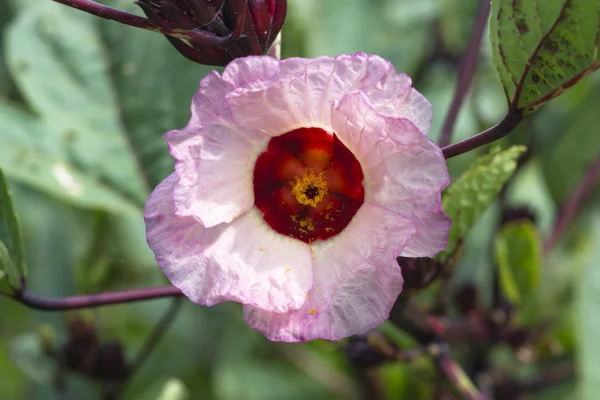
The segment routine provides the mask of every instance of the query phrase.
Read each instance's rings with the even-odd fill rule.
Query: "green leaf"
[[[119,109],[109,74],[109,62],[92,17],[60,5],[49,2],[41,2],[22,11],[7,29],[6,38],[6,54],[9,67],[18,86],[31,107],[40,116],[43,123],[42,137],[36,138],[56,147],[55,151],[68,159],[68,165],[63,167],[66,171],[63,175],[71,181],[72,176],[68,166],[73,165],[113,189],[133,203],[143,205],[148,194],[149,188],[138,164],[139,160],[120,121]]]
[[[213,68],[196,64],[181,56],[162,35],[109,21],[97,19],[102,37],[106,47],[109,51],[111,64],[110,72],[121,110],[123,123],[127,129],[130,142],[136,151],[141,166],[151,187],[155,186],[173,171],[173,160],[162,137],[165,132],[184,127],[190,118],[190,104],[200,79]],[[114,0],[106,3],[117,8],[131,12],[139,11],[139,7],[128,0]]]
[[[62,146],[63,138],[55,137],[52,132],[42,120],[21,109],[11,105],[0,103],[0,119],[3,125],[0,135],[0,165],[6,172],[9,177],[26,184],[59,199],[84,208],[101,209],[116,213],[123,213],[135,215],[139,214],[140,206],[136,203],[131,202],[120,193],[94,174],[83,168],[71,159]]]
[[[2,170],[0,170],[0,270],[3,270],[7,275],[11,285],[15,288],[20,287],[22,278],[26,276],[26,269],[23,256],[22,236],[18,218],[14,208],[12,196]]]
[[[524,115],[530,114],[587,75],[600,67],[598,56],[598,47],[600,39],[600,0],[493,0],[490,24],[490,37],[493,53],[493,60],[512,111],[522,110]]]
[[[539,285],[541,269],[541,240],[536,226],[531,221],[523,220],[505,224],[497,235],[495,243],[495,256],[499,273],[501,288],[508,299],[515,303],[521,303],[535,292]]]
[[[600,101],[600,81],[594,77],[596,85],[589,85],[591,91],[574,111],[564,113],[568,105],[562,98],[541,111],[542,115],[536,119],[536,130],[543,134],[538,135],[537,144],[547,185],[553,198],[558,204],[562,204],[570,197],[600,153],[600,135],[594,134],[600,124],[600,113],[598,113],[598,105]],[[599,198],[600,190],[594,189],[592,197]]]
[[[443,199],[443,208],[445,212],[452,220],[447,249],[437,256],[438,260],[444,261],[451,255],[458,245],[485,210],[493,201],[506,182],[512,175],[516,168],[518,157],[527,149],[523,146],[513,146],[503,152],[498,148],[477,159],[471,168],[449,187]]]

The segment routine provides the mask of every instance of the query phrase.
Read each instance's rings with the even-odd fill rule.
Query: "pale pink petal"
[[[270,69],[264,75],[273,74],[270,78],[257,78],[252,86],[244,85],[226,96],[231,109],[233,119],[246,128],[265,133],[270,136],[276,136],[300,127],[319,127],[328,130],[331,119],[331,105],[339,102],[346,93],[357,90],[362,91],[369,99],[373,107],[385,115],[408,118],[423,132],[428,131],[431,121],[431,106],[418,92],[411,88],[411,80],[404,74],[398,74],[391,64],[379,57],[359,53],[354,55],[344,55],[336,58],[322,57],[313,60],[289,59],[281,62],[277,74]],[[245,59],[244,69],[249,69],[254,59]],[[234,60],[232,68],[238,67]]]
[[[229,63],[223,72],[222,79],[230,84],[237,89],[259,89],[264,88],[262,81],[270,82],[278,72],[281,61],[273,57],[255,56],[238,58]]]
[[[441,206],[441,192],[450,181],[445,161],[440,149],[422,134],[418,128],[407,119],[387,117],[380,114],[371,106],[366,96],[360,92],[354,92],[346,96],[332,112],[332,127],[341,140],[357,158],[363,167],[366,200],[399,213],[412,221],[417,230],[415,234],[405,246],[402,256],[413,257],[432,257],[447,246],[447,238],[451,221],[444,213]]]
[[[192,101],[191,108],[192,116],[188,124],[188,128],[194,128],[204,123],[213,124],[215,120],[219,120],[223,118],[230,119],[230,114],[225,98],[226,94],[236,89],[231,83],[223,79],[215,70],[205,75],[200,82],[199,89],[194,96]]]
[[[229,222],[251,208],[254,204],[253,177],[254,164],[258,155],[267,147],[268,138],[254,138],[244,135],[239,127],[233,125],[227,126],[216,124],[194,127],[188,127],[186,131],[171,131],[165,137],[170,147],[170,152],[176,160],[175,169],[179,179],[174,188],[175,213],[180,216],[193,216],[208,228],[224,222]]]
[[[289,342],[304,341],[320,338],[331,340],[337,340],[350,335],[363,333],[377,326],[387,319],[392,306],[402,289],[403,281],[400,268],[395,260],[414,230],[410,222],[398,214],[378,206],[365,203],[342,233],[326,241],[318,241],[311,244],[313,255],[314,282],[305,304],[298,310],[285,313],[270,312],[259,308],[248,306],[244,307],[244,316],[250,325],[272,340]]]
[[[265,224],[259,212],[254,208],[228,224],[221,224],[208,229],[192,217],[175,216],[172,192],[179,178],[173,173],[155,189],[147,203],[145,213],[148,243],[155,253],[157,262],[169,280],[194,302],[205,305],[211,305],[225,301],[234,301],[272,311],[283,312],[300,308],[306,300],[307,293],[312,285],[311,255],[308,244],[277,234]]]

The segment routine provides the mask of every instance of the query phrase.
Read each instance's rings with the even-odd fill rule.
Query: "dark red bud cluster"
[[[287,0],[139,0],[135,2],[142,8],[148,19],[158,27],[174,32],[166,36],[178,51],[193,61],[209,65],[225,65],[234,58],[252,55],[262,55],[267,53],[281,29],[287,12]]]
[[[123,349],[120,343],[114,342],[101,342],[94,326],[91,322],[82,318],[76,317],[68,323],[68,337],[66,342],[63,346],[59,356],[67,370],[78,372],[90,377],[106,381],[122,381],[126,376],[128,371],[128,367],[124,358]]]
[[[442,267],[441,264],[433,259],[424,257],[424,258],[397,257],[397,261],[401,268],[404,281],[404,289],[421,289],[426,287],[436,278]]]

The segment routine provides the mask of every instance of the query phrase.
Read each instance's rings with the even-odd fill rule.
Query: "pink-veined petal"
[[[232,116],[240,125],[275,136],[300,127],[320,127],[326,129],[331,125],[331,104],[337,104],[346,93],[357,90],[362,91],[369,99],[374,108],[388,116],[408,118],[424,133],[429,129],[431,121],[431,106],[420,94],[411,87],[411,81],[406,74],[398,74],[392,64],[377,56],[359,53],[352,55],[343,55],[336,58],[322,57],[311,60],[297,59],[288,59],[281,62],[277,74],[270,69],[264,76],[272,74],[270,79],[261,78],[252,86],[245,84],[227,96],[227,100],[231,107]],[[254,63],[253,59],[245,59],[244,70],[251,69],[248,65]],[[233,69],[240,67],[233,61]]]
[[[420,132],[418,128],[407,119],[383,116],[370,105],[366,96],[359,91],[347,95],[334,110],[332,116],[332,127],[341,140],[355,155],[361,164],[365,178],[366,201],[376,204],[399,213],[413,222],[417,232],[406,245],[402,255],[408,257],[432,257],[447,246],[447,239],[451,221],[443,212],[441,204],[441,192],[450,181],[444,157],[439,148]]]
[[[194,302],[205,305],[211,305],[225,301],[234,301],[272,311],[284,312],[302,307],[312,283],[312,274],[310,249],[305,243],[277,234],[265,224],[258,210],[253,209],[228,224],[222,224],[208,229],[192,217],[182,217],[175,215],[172,191],[178,179],[176,174],[172,174],[156,188],[149,198],[145,212],[148,243],[155,253],[157,262],[169,280]]]
[[[401,291],[403,282],[400,268],[395,260],[414,230],[410,222],[398,214],[378,206],[366,203],[358,210],[354,218],[341,234],[325,241],[317,241],[310,245],[313,253],[314,282],[305,304],[298,310],[283,313],[269,312],[259,308],[248,306],[244,307],[244,316],[251,326],[261,332],[271,340],[292,342],[319,339],[337,340],[350,335],[363,333],[381,324],[389,315],[390,310]]]
[[[267,138],[254,138],[243,135],[239,127],[215,124],[213,125],[197,127],[194,136],[188,136],[187,132],[171,131],[165,137],[170,146],[171,154],[176,158],[175,169],[179,179],[174,188],[175,213],[180,216],[193,216],[208,227],[231,221],[251,208],[254,204],[253,181],[254,164],[258,156],[266,147],[268,142]]]

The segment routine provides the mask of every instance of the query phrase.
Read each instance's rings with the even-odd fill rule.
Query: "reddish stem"
[[[477,63],[481,45],[481,40],[486,27],[490,10],[490,4],[489,0],[481,0],[479,9],[475,24],[466,50],[460,62],[456,88],[453,99],[441,130],[439,141],[439,146],[443,147],[450,144],[454,126],[456,122],[458,114],[462,106],[471,83]]]
[[[105,19],[119,22],[128,25],[144,29],[156,31],[159,29],[151,22],[148,19],[132,14],[107,6],[95,2],[90,0],[54,0],[54,1]]]
[[[544,243],[544,254],[547,255],[556,244],[560,238],[571,224],[596,185],[600,180],[600,154],[597,159],[591,164],[583,178],[567,200],[561,208],[550,235]]]
[[[442,151],[446,159],[459,155],[495,141],[500,139],[516,128],[522,119],[521,113],[519,111],[509,110],[503,120],[496,125],[474,136],[459,142],[442,148]]]
[[[146,18],[129,13],[104,5],[95,2],[90,0],[53,0],[53,1],[85,12],[105,19],[114,21],[131,26],[151,31],[178,38],[191,40],[197,38],[205,40],[207,35],[200,32],[188,31],[184,31],[176,29],[168,29],[160,27],[156,25]]]
[[[9,297],[31,308],[47,311],[61,311],[104,306],[144,300],[148,300],[169,297],[176,297],[183,296],[180,290],[172,286],[162,286],[158,287],[154,287],[112,292],[57,298],[44,297],[29,293],[26,289],[17,292]]]

